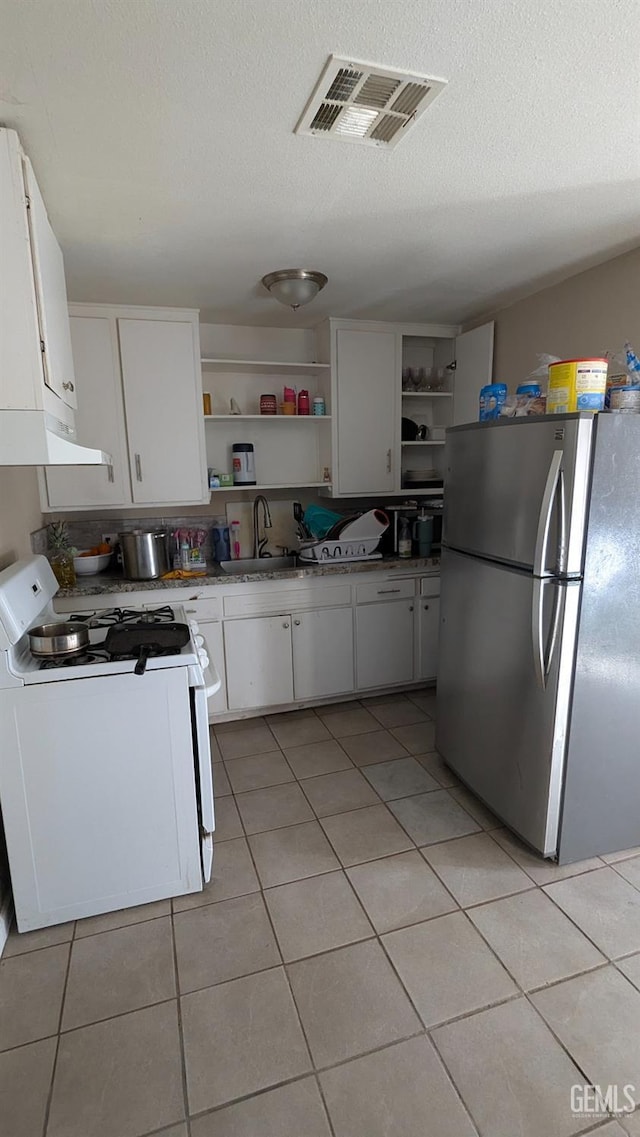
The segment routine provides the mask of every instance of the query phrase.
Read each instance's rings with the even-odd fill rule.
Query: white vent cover
[[[395,146],[446,85],[445,80],[385,68],[372,64],[331,56],[295,129],[296,133],[316,135],[390,149]]]

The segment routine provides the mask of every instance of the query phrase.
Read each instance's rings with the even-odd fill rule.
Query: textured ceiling
[[[326,314],[397,319],[462,320],[640,242],[640,3],[636,0],[280,0],[0,0],[0,121],[19,130],[33,162],[65,255],[72,299],[200,307],[206,320],[262,324],[314,324]],[[396,150],[387,152],[293,134],[293,128],[330,53],[447,78],[448,86]],[[323,293],[295,318],[262,291],[257,282],[269,270],[297,265],[321,269],[331,278]]]

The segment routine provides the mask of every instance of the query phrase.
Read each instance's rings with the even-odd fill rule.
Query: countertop
[[[59,589],[55,599],[179,588],[197,589],[215,586],[283,579],[302,579],[332,575],[377,572],[399,569],[424,573],[437,574],[440,569],[440,557],[420,558],[383,557],[382,559],[301,566],[293,569],[268,570],[268,558],[265,558],[265,570],[229,575],[217,568],[202,576],[195,576],[188,579],[163,579],[136,581],[124,579],[119,573],[109,572],[78,578],[74,588]]]

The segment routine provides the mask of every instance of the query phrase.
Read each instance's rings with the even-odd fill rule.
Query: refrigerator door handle
[[[544,582],[539,578],[534,578],[533,582],[532,603],[532,641],[534,670],[537,683],[543,691],[546,687],[546,678],[543,622],[544,600]]]
[[[554,580],[552,586],[554,590],[554,596],[553,609],[547,649],[545,654],[546,658],[544,671],[545,685],[550,673],[558,641],[558,634],[560,626],[561,606],[561,589],[558,583]]]
[[[562,468],[560,468],[557,486],[558,490],[559,513],[558,514],[558,534],[557,567],[559,573],[562,574],[566,571],[567,557],[567,526],[566,509],[565,486],[564,474]]]
[[[559,585],[555,579],[546,579],[534,578],[533,582],[532,605],[532,640],[534,667],[537,682],[541,689],[545,691],[557,645],[561,611],[561,597]],[[546,644],[544,634],[544,599],[545,589],[551,585],[554,589],[554,598],[551,622],[548,638]]]
[[[561,465],[564,454],[563,450],[556,450],[552,455],[544,491],[539,515],[533,565],[533,576],[538,577],[543,574],[545,565],[551,520],[555,496],[561,479]],[[564,524],[564,494],[562,498],[560,532],[559,540],[564,543],[564,535],[562,531]]]

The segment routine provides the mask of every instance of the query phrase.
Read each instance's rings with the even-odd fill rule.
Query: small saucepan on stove
[[[69,622],[65,621],[49,623],[31,628],[29,634],[30,649],[33,655],[39,658],[44,658],[62,656],[69,656],[86,651],[89,645],[89,625],[80,621]]]
[[[116,624],[109,627],[104,645],[105,650],[112,656],[137,656],[134,672],[138,676],[144,673],[148,659],[155,655],[167,654],[173,651],[178,651],[189,642],[190,630],[187,624],[180,623],[154,624],[137,623],[137,624]]]

